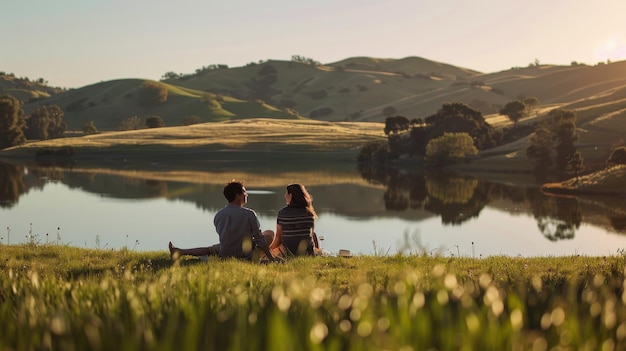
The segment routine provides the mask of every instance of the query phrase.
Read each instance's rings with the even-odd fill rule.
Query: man
[[[283,261],[278,257],[274,257],[270,252],[268,243],[260,229],[260,224],[256,213],[251,209],[243,206],[247,203],[248,195],[242,182],[232,180],[224,188],[223,193],[228,202],[228,204],[217,212],[214,218],[214,224],[219,237],[220,243],[209,247],[201,247],[189,249],[181,249],[174,246],[170,241],[169,244],[170,256],[175,259],[182,255],[231,257],[250,260],[252,257],[253,245],[262,250],[270,261]]]

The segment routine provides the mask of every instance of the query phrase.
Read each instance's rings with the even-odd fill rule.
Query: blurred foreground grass
[[[210,259],[206,262],[188,258],[173,264],[166,252],[135,252],[128,250],[91,250],[52,245],[0,245],[0,350],[189,350],[479,350],[553,349],[612,350],[626,349],[626,315],[624,287],[625,256],[621,254],[607,257],[539,257],[535,258],[491,257],[482,259],[417,256],[357,256],[349,258],[326,257],[289,259],[285,264],[263,265],[232,260]]]

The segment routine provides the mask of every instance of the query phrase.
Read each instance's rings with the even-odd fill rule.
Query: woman
[[[314,255],[319,248],[316,236],[314,232],[314,222],[317,216],[312,204],[312,198],[303,184],[289,184],[286,189],[285,200],[287,205],[278,211],[276,231],[274,238],[269,248],[273,252],[280,251],[282,244],[286,254],[299,255]]]

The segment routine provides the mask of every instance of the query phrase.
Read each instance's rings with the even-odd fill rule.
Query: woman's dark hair
[[[223,190],[223,193],[226,199],[230,202],[232,202],[235,198],[237,194],[242,194],[243,192],[243,186],[244,188],[243,182],[233,180],[226,185]]]
[[[296,183],[287,185],[287,193],[292,195],[291,201],[289,206],[299,208],[306,208],[309,213],[313,215],[314,218],[317,218],[317,215],[312,204],[313,199],[306,189],[304,185]]]

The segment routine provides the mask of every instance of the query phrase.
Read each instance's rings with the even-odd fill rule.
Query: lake
[[[168,169],[156,163],[150,168],[135,169],[131,166],[117,169],[97,168],[24,166],[0,162],[0,244],[34,243],[109,249],[127,248],[138,251],[165,251],[170,240],[179,247],[207,246],[216,243],[218,238],[213,225],[213,216],[226,202],[222,194],[223,184],[232,179],[244,180],[250,196],[248,205],[258,213],[263,229],[275,229],[276,212],[284,205],[285,185],[294,182],[304,183],[312,195],[319,218],[316,222],[316,232],[323,237],[322,248],[333,253],[345,248],[354,254],[389,255],[400,252],[450,256],[481,257],[497,255],[517,256],[610,255],[622,254],[626,246],[626,201],[622,198],[598,197],[555,197],[542,194],[536,184],[497,183],[474,177],[393,170],[359,169],[350,163],[305,169],[299,167],[286,171],[270,166],[257,166],[246,169],[236,164],[222,164],[218,167]]]

